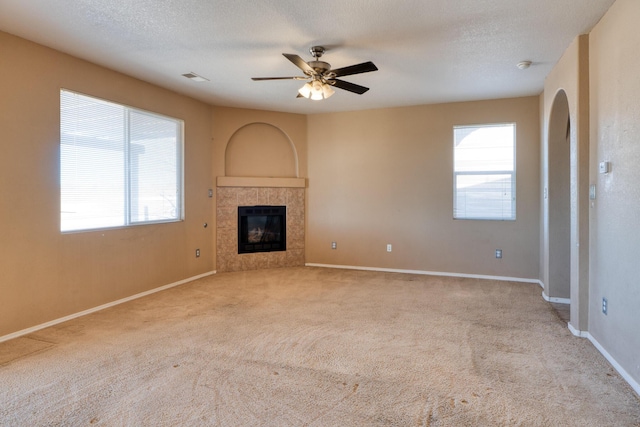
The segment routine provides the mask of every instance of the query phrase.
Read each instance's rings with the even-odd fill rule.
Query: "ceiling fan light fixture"
[[[324,99],[326,99],[333,95],[335,92],[333,88],[328,84],[326,83],[322,85]]]
[[[315,81],[304,83],[306,84],[297,91],[302,96],[308,99],[317,100],[327,99],[335,93],[334,89],[330,85],[319,80],[313,80]]]
[[[309,98],[311,95],[313,87],[312,87],[311,83],[307,82],[305,85],[298,90],[298,93],[302,96],[306,98]]]
[[[324,99],[323,86],[322,88],[323,84],[318,80],[314,80],[312,84],[311,96],[310,96],[312,100],[320,100]]]

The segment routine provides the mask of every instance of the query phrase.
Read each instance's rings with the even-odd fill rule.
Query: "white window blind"
[[[515,133],[515,124],[495,124],[468,126],[454,126],[454,219],[508,220],[515,220],[516,216]]]
[[[61,231],[73,231],[124,226],[143,223],[177,221],[182,219],[182,121],[135,109],[61,89],[60,98],[61,132],[60,149]]]

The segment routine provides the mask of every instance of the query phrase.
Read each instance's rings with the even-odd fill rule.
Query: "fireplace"
[[[216,213],[216,247],[217,251],[216,260],[216,271],[221,272],[244,271],[250,270],[305,266],[305,189],[294,181],[292,186],[283,186],[277,181],[273,181],[267,178],[259,179],[266,184],[279,184],[271,187],[248,187],[245,179],[227,178],[229,182],[224,181],[220,180],[216,193],[217,208]],[[255,210],[251,214],[256,214],[255,207],[264,208],[285,207],[281,221],[282,226],[286,225],[286,236],[282,236],[282,243],[286,245],[286,249],[268,252],[243,253],[243,248],[239,248],[239,229],[243,229],[239,218],[245,213],[240,207],[244,207]],[[291,184],[287,179],[286,184]],[[300,180],[301,185],[305,180]],[[245,245],[249,243],[247,238]]]
[[[261,252],[286,251],[286,206],[238,206],[238,254]]]

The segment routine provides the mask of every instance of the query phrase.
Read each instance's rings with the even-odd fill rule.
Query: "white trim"
[[[166,285],[146,291],[86,310],[60,318],[38,325],[9,334],[4,336],[0,336],[0,342],[6,341],[38,331],[76,318],[83,316],[130,301],[146,296],[199,279],[205,277],[216,274],[215,270]]]
[[[332,268],[358,270],[386,272],[401,273],[424,275],[443,276],[452,277],[471,278],[495,280],[529,283],[539,283],[539,279],[534,279],[510,277],[457,273],[447,272],[440,272],[416,270],[395,269],[357,266],[336,265],[313,263],[306,263],[305,266],[311,267]]]
[[[569,330],[574,336],[588,339],[607,360],[612,366],[634,390],[636,394],[640,396],[640,384],[616,361],[614,357],[610,355],[598,341],[587,331],[582,331],[578,330],[569,323],[567,325]]]
[[[570,298],[565,298],[551,297],[547,296],[544,290],[542,292],[542,296],[545,301],[555,303],[565,304],[569,305],[571,302]]]
[[[604,348],[590,333],[586,332],[586,336],[589,340],[600,352],[609,362],[638,395],[640,396],[640,383],[637,382]]]
[[[574,336],[582,338],[587,338],[589,334],[587,331],[582,331],[575,328],[570,324],[572,323],[567,323],[567,326],[570,331]]]

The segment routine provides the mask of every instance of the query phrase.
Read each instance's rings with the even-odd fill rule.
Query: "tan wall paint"
[[[506,276],[537,279],[539,250],[539,97],[422,106],[329,114],[312,115],[308,117],[309,173],[306,261],[310,263]],[[459,125],[498,122],[517,122],[517,221],[453,221],[452,163],[453,159],[453,125]],[[493,253],[497,247],[504,250],[504,258],[498,261]],[[331,241],[337,241],[338,250],[331,250]],[[394,245],[391,253],[386,252],[387,243]]]
[[[576,38],[545,80],[544,99],[544,122],[541,171],[543,180],[543,188],[549,188],[549,120],[553,104],[559,91],[563,89],[567,98],[571,123],[570,148],[570,228],[570,261],[571,277],[570,282],[571,318],[570,324],[577,330],[583,331],[587,329],[589,292],[588,287],[588,246],[589,242],[588,225],[589,210],[588,206],[589,122],[589,72],[588,36],[583,35]],[[541,274],[546,294],[551,297],[566,297],[563,291],[557,289],[550,283],[549,256],[550,235],[549,218],[549,199],[543,199],[543,214],[542,221],[543,235],[542,270]]]
[[[640,21],[640,3],[636,0],[617,0],[590,35],[591,123],[592,158],[590,168],[592,182],[597,185],[597,198],[591,211],[590,286],[591,300],[590,305],[589,332],[639,384],[640,382],[640,341],[638,309],[640,305],[640,265],[637,258],[640,253],[640,124],[640,81],[638,77],[640,37],[637,26]],[[611,172],[605,175],[599,174],[597,167],[599,161],[611,161]],[[607,317],[601,313],[600,304],[604,296],[610,303]]]
[[[0,167],[0,336],[210,271],[213,267],[212,227],[205,229],[203,223],[212,221],[213,199],[207,198],[207,189],[212,186],[210,131],[211,127],[211,110],[209,106],[186,97],[10,35],[0,31],[0,127],[2,142]],[[183,222],[68,234],[60,234],[59,166],[59,91],[61,87],[181,119],[185,121],[185,188],[186,218]],[[194,249],[201,248],[202,257],[195,259]]]

